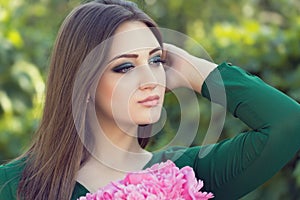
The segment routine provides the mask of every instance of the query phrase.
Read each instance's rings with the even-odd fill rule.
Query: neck
[[[152,155],[151,153],[146,151],[139,145],[137,137],[138,127],[137,125],[133,125],[121,126],[124,128],[120,129],[118,125],[113,122],[106,122],[100,121],[98,127],[98,123],[93,123],[92,131],[95,139],[94,142],[94,149],[89,149],[93,158],[103,165],[114,169],[120,171],[136,171],[142,169],[149,160],[151,159]]]
[[[96,140],[95,150],[93,152],[94,159],[98,160],[100,162],[108,167],[110,167],[119,171],[136,171],[142,169],[147,162],[149,161],[152,156],[152,154],[142,149],[138,143],[137,138],[129,136],[125,133],[118,133],[114,132],[114,134],[107,136],[107,134],[99,133]]]
[[[105,123],[105,125],[101,125],[101,127],[100,136],[104,136],[107,141],[104,142],[109,142],[114,146],[127,152],[137,153],[141,152],[142,149],[138,143],[137,134],[138,127],[136,125],[126,126],[126,128],[124,128],[120,129],[119,126],[115,125],[111,126],[106,126],[109,124]],[[103,142],[102,137],[100,142]]]

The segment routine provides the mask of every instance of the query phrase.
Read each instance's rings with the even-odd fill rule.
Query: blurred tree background
[[[203,46],[216,63],[228,61],[258,75],[269,84],[276,87],[300,103],[300,2],[296,0],[245,0],[237,1],[231,0],[223,1],[185,0],[134,0],[137,4],[151,16],[161,27],[175,30],[186,34]],[[26,149],[38,124],[43,104],[45,82],[47,75],[47,68],[52,46],[58,29],[63,19],[74,6],[80,4],[79,0],[64,1],[56,0],[9,0],[0,0],[0,163],[3,163],[19,155]],[[298,154],[282,171],[261,187],[243,198],[244,200],[255,199],[300,199],[300,160]],[[167,144],[173,137],[180,119],[180,109],[178,109],[178,103],[174,95],[168,93],[165,104],[168,114],[168,119],[163,130],[152,139],[148,149],[155,150]],[[199,103],[201,114],[198,133],[192,145],[201,145],[210,120],[210,104],[199,96]],[[228,114],[226,119],[221,138],[232,137],[238,133],[247,130],[246,126]],[[185,49],[189,49],[188,43]]]

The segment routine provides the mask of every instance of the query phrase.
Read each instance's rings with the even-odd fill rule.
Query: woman
[[[126,172],[139,170],[169,159],[173,160],[179,168],[188,165],[194,168],[197,178],[204,180],[205,190],[213,192],[216,199],[237,199],[262,184],[284,166],[300,148],[300,136],[299,131],[300,108],[299,104],[254,76],[237,67],[225,63],[218,65],[193,56],[173,45],[163,44],[160,34],[155,23],[132,3],[119,0],[103,0],[87,3],[74,9],[64,22],[60,30],[55,44],[51,61],[46,93],[46,99],[43,116],[31,148],[18,159],[0,167],[0,199],[76,199],[105,185],[111,181],[123,178]],[[253,130],[211,146],[187,148],[175,147],[155,153],[148,152],[143,149],[147,143],[147,136],[150,125],[159,119],[166,88],[171,89],[178,87],[188,87],[208,98],[227,107],[230,112],[248,125]],[[206,156],[200,157],[199,152],[209,149]],[[226,92],[226,100],[222,98],[222,92]],[[166,62],[165,69],[162,64]]]

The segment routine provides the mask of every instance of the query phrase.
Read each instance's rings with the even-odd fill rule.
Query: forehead
[[[160,46],[159,43],[154,35],[150,29],[144,23],[137,21],[127,21],[129,22],[125,22],[118,27],[114,35],[111,39],[111,44],[109,55],[110,58],[126,53],[132,52],[136,52],[147,49],[150,50]]]

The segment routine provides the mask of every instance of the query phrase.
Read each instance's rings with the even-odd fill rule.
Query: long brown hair
[[[17,192],[19,199],[37,200],[54,199],[65,200],[70,199],[76,182],[75,179],[76,173],[89,156],[88,152],[81,141],[72,116],[72,95],[76,74],[88,54],[98,45],[105,40],[113,35],[115,30],[121,23],[131,20],[135,20],[144,22],[152,31],[162,46],[162,43],[159,32],[155,23],[142,11],[132,2],[120,0],[97,0],[95,1],[86,3],[77,7],[67,16],[60,29],[52,53],[46,90],[46,97],[45,104],[41,121],[31,148],[22,156],[26,158],[26,165],[21,177]],[[143,148],[147,143],[147,139],[139,139],[140,144]]]

